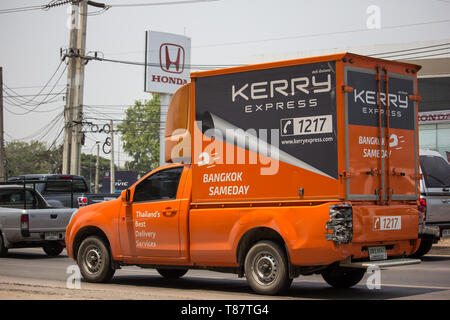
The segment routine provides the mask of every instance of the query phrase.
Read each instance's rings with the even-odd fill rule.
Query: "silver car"
[[[424,213],[424,220],[421,245],[415,254],[416,258],[422,256],[429,252],[433,244],[438,242],[442,238],[450,237],[450,164],[440,153],[430,150],[420,150],[420,165],[423,177],[420,183],[421,196],[420,201],[420,205],[421,209]]]

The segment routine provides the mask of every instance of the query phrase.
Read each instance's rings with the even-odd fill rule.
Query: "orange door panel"
[[[142,180],[134,187],[132,202],[124,207],[121,213],[120,225],[119,229],[121,246],[124,256],[137,258],[176,257],[180,257],[180,228],[181,200],[177,198],[178,187],[183,169],[183,167],[170,167],[155,172],[146,177]]]

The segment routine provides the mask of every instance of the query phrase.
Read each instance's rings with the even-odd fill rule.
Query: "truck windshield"
[[[47,181],[45,184],[45,192],[59,192],[64,193],[71,192],[70,180],[66,180],[60,179],[62,180]],[[86,185],[83,180],[79,180],[75,179],[73,181],[73,192],[84,192],[84,193],[88,192],[87,186]]]
[[[439,188],[450,187],[450,164],[444,159],[440,157],[434,156],[420,156],[420,163],[424,177],[427,188]]]

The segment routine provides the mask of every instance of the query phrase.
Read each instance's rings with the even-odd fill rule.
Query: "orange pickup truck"
[[[165,149],[166,161],[173,163],[150,172],[129,188],[117,199],[81,208],[73,216],[66,232],[66,246],[69,256],[75,260],[87,282],[107,282],[121,266],[130,265],[156,269],[163,277],[178,278],[193,268],[235,273],[245,277],[253,290],[261,294],[277,294],[288,288],[294,278],[302,275],[321,274],[326,282],[335,287],[352,287],[361,280],[368,266],[387,267],[421,262],[406,258],[416,251],[420,243],[418,202],[419,188],[417,113],[417,73],[419,66],[345,53],[332,55],[192,73],[190,82],[179,89],[172,98],[167,116]]]

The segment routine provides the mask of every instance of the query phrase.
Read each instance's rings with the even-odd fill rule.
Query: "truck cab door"
[[[180,213],[184,206],[180,205],[182,201],[177,196],[180,179],[183,171],[183,167],[171,167],[173,168],[163,169],[153,173],[141,181],[135,186],[131,201],[124,212],[126,216],[123,223],[120,236],[122,248],[126,256],[130,256],[135,258],[180,257]]]

